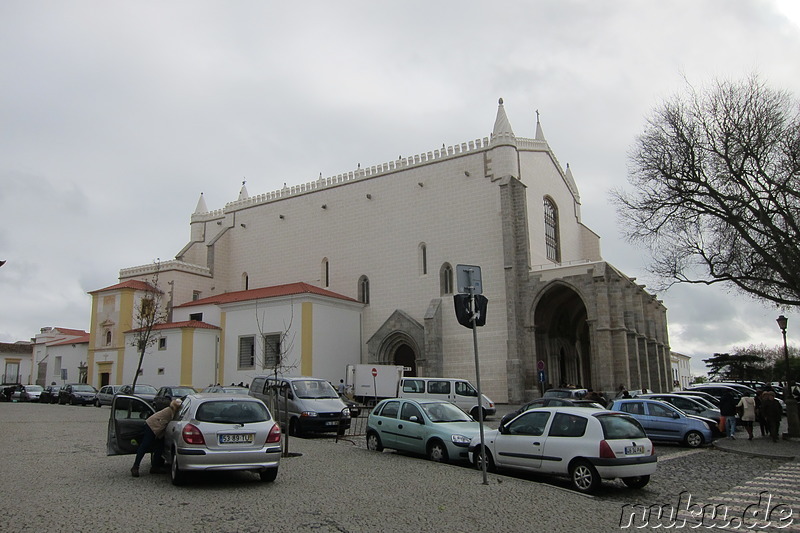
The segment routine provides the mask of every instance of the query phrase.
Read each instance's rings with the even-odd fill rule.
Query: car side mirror
[[[414,415],[413,415],[409,417],[409,421],[421,424],[423,423],[419,418],[418,416]]]
[[[290,391],[288,392],[287,393],[287,398],[290,400],[292,400],[294,397],[293,393]]]
[[[508,432],[507,427],[503,425],[499,425],[498,430],[500,434],[507,434]]]

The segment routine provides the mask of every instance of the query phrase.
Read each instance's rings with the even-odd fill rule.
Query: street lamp
[[[787,425],[787,434],[784,436],[795,438],[800,437],[800,418],[798,415],[798,405],[792,393],[789,358],[786,331],[788,320],[783,314],[777,318],[777,322],[782,332],[783,338],[784,356],[786,367],[784,394],[784,401],[786,405]]]

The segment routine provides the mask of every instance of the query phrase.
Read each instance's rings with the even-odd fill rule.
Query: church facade
[[[259,195],[251,196],[244,185],[237,200],[210,211],[202,194],[190,222],[190,240],[174,259],[157,266],[171,321],[186,329],[193,302],[213,306],[223,294],[238,293],[241,301],[259,301],[254,291],[297,283],[320,288],[324,300],[359,316],[342,327],[317,332],[310,361],[324,361],[326,334],[336,346],[348,347],[350,363],[403,364],[415,375],[475,378],[472,332],[457,323],[453,302],[458,264],[480,266],[488,309],[486,323],[477,333],[483,391],[498,402],[519,402],[537,396],[544,386],[572,384],[609,392],[620,386],[670,391],[672,382],[665,305],[601,258],[599,237],[581,222],[579,190],[569,167],[563,168],[548,144],[537,118],[535,138],[516,137],[501,100],[491,136],[464,143]],[[113,320],[93,313],[90,365],[98,365],[103,329],[116,328],[115,336],[126,334]],[[120,270],[120,283],[146,281],[154,274],[154,264]],[[239,368],[230,353],[224,381],[248,382],[259,369]],[[222,334],[235,327],[224,313],[205,312],[201,321]],[[230,334],[222,343],[224,352],[236,352],[240,348]],[[292,366],[294,373],[314,374],[314,364]],[[337,382],[345,373],[337,374],[319,376]],[[116,356],[108,351],[104,356],[106,366]],[[302,327],[319,329],[315,322],[302,323]],[[96,300],[104,298],[102,290],[91,293]]]

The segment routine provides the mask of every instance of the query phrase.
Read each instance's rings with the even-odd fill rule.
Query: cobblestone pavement
[[[727,452],[713,446],[697,450],[659,443],[659,470],[643,490],[629,490],[619,481],[605,482],[596,496],[584,496],[567,489],[567,480],[542,476],[489,475],[489,485],[483,485],[480,473],[466,466],[442,465],[388,451],[380,454],[366,450],[361,436],[335,443],[330,439],[291,439],[291,450],[303,455],[282,460],[277,482],[264,484],[251,473],[222,473],[194,478],[188,487],[173,488],[167,476],[148,475],[146,458],[141,479],[133,479],[128,472],[132,457],[107,457],[104,450],[109,408],[4,403],[0,409],[0,531],[188,531],[241,532],[272,531],[359,532],[428,531],[619,531],[626,517],[633,519],[630,510],[653,506],[680,507],[687,492],[698,506],[723,506],[740,515],[766,491],[773,496],[770,505],[792,510],[794,519],[789,528],[759,530],[800,531],[800,497],[796,494],[800,462]],[[639,529],[656,527],[658,523],[649,515],[650,522]],[[631,523],[631,528],[643,525],[641,520]]]

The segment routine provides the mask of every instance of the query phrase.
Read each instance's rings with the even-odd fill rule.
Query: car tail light
[[[612,459],[617,457],[606,440],[601,440],[599,447],[599,458],[608,458]]]
[[[187,424],[184,428],[182,432],[182,436],[184,441],[189,444],[205,444],[204,438],[202,433],[197,427],[192,424]]]
[[[656,449],[654,444],[651,444],[651,456],[656,455]]]
[[[274,424],[269,433],[266,440],[266,443],[276,443],[280,442],[281,436],[281,430],[279,424]]]

